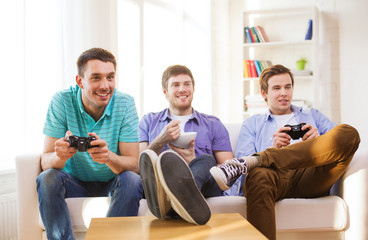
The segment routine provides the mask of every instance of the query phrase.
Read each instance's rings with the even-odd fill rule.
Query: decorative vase
[[[308,62],[304,59],[301,59],[296,62],[296,66],[297,70],[304,70],[306,62]]]

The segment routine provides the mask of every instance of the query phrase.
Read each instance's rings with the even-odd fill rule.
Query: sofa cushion
[[[300,230],[309,231],[336,231],[347,230],[349,226],[349,216],[348,207],[345,201],[341,198],[337,196],[327,196],[318,198],[308,199],[296,198],[298,199],[284,199],[277,202],[275,207],[276,213],[276,227],[278,231],[296,231]]]
[[[327,196],[324,197],[308,199],[296,198],[284,199],[277,202],[275,206],[276,218],[276,225],[277,231],[295,231],[299,230],[308,231],[339,231],[348,229],[349,225],[348,208],[346,202],[341,198],[337,196]],[[239,196],[223,196],[208,198],[207,200],[210,206],[212,213],[228,213],[237,212],[246,218],[246,198]]]
[[[313,199],[284,199],[277,202],[275,207],[276,215],[277,231],[297,231],[301,230],[306,231],[338,231],[345,230],[349,227],[348,208],[344,200],[336,196],[327,196]],[[66,200],[72,221],[74,232],[86,232],[92,218],[105,217],[107,211],[110,203],[110,198],[106,197],[96,197],[92,198],[68,198]],[[239,196],[221,196],[207,199],[209,205],[212,213],[239,213],[246,218],[246,198]],[[147,215],[151,214],[148,208],[146,200],[144,199],[140,200],[139,216]],[[41,220],[41,227],[43,228]]]

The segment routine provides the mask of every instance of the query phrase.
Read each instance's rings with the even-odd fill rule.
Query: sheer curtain
[[[42,128],[48,103],[53,93],[64,86],[61,72],[60,31],[60,18],[58,1],[38,0],[26,1],[20,0],[2,1],[0,20],[2,35],[0,40],[1,58],[0,57],[2,91],[1,98],[2,113],[0,119],[0,124],[2,128],[0,142],[0,170],[14,168],[14,157],[25,152],[40,152],[43,144]]]
[[[34,0],[30,1],[14,0],[3,2],[0,15],[2,35],[0,39],[0,48],[2,55],[0,59],[2,91],[0,96],[2,111],[0,122],[2,128],[0,142],[0,170],[13,169],[15,156],[26,153],[41,153],[44,139],[42,131],[48,105],[53,94],[75,84],[76,67],[75,62],[82,51],[92,47],[101,47],[110,50],[118,59],[118,89],[134,96],[140,116],[151,111],[158,111],[168,106],[161,89],[161,75],[165,68],[174,64],[186,64],[192,71],[197,85],[193,104],[197,110],[211,114],[212,106],[210,23],[210,1],[181,0]]]
[[[119,56],[120,90],[132,94],[135,98],[140,117],[149,112],[159,111],[169,106],[162,92],[161,77],[164,70],[170,65],[181,64],[188,66],[192,71],[195,81],[195,91],[193,105],[196,110],[212,113],[211,51],[210,0],[199,1],[195,0],[119,0],[118,5],[118,42]]]

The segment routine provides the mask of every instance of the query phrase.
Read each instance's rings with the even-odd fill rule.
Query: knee
[[[347,124],[340,124],[338,126],[341,132],[341,134],[337,137],[340,137],[344,139],[350,143],[352,147],[352,150],[355,152],[359,146],[360,142],[360,136],[358,130],[353,127]]]
[[[126,171],[121,173],[117,176],[118,178],[119,186],[124,187],[129,187],[129,189],[135,189],[139,191],[143,191],[142,188],[143,190],[142,182],[140,176],[136,173],[132,171]]]
[[[357,144],[355,145],[359,145],[360,141],[360,136],[358,130],[353,127],[349,125],[345,124],[342,125],[345,126],[348,130],[350,133],[351,139],[355,141],[354,142]]]
[[[36,182],[38,187],[42,186],[45,187],[55,187],[56,184],[61,182],[61,171],[63,170],[55,169],[48,169],[44,171],[40,173],[40,174],[37,178]]]
[[[200,156],[195,158],[195,159],[191,161],[189,165],[190,167],[198,163],[199,164],[201,164],[201,166],[205,166],[210,167],[215,166],[217,165],[216,160],[213,155],[208,154],[204,154]]]
[[[346,138],[348,137],[349,139],[349,141],[353,141],[358,143],[359,145],[360,141],[360,136],[358,130],[353,127],[347,124],[342,124],[338,125],[339,128],[342,132],[343,133],[339,135],[342,136]]]
[[[277,185],[277,174],[275,170],[269,168],[257,167],[250,171],[247,175],[245,181],[245,193],[252,195],[266,194],[273,193],[274,193]]]
[[[37,190],[39,194],[54,194],[58,193],[63,192],[61,188],[63,184],[63,171],[59,169],[49,169],[40,173],[40,174],[37,178],[36,182],[37,186]]]

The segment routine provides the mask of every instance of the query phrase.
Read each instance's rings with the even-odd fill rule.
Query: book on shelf
[[[313,35],[313,23],[312,19],[309,19],[308,21],[308,25],[305,37],[305,40],[311,40]]]
[[[247,62],[248,76],[249,78],[253,77],[252,74],[251,65],[250,61],[252,60],[246,60]]]
[[[252,43],[253,43],[257,42],[255,41],[253,32],[251,28],[252,27],[247,28],[249,29],[249,31]]]
[[[255,27],[252,27],[250,28],[253,35],[253,37],[255,41],[253,41],[257,43],[261,42],[259,38],[259,35],[256,30]]]
[[[245,39],[246,39],[248,43],[252,43],[252,39],[249,31],[249,27],[245,27],[244,30],[245,35]]]
[[[260,76],[264,69],[268,68],[268,67],[272,66],[272,62],[269,60],[245,60],[243,61],[244,71],[244,77],[247,78],[255,78]]]
[[[244,78],[249,78],[250,77],[248,71],[247,60],[243,60],[243,64]]]
[[[267,68],[273,65],[272,62],[273,61],[267,60],[263,60],[262,63],[265,67],[266,68]]]
[[[254,60],[254,64],[256,69],[257,75],[258,78],[260,76],[262,71],[261,72],[261,68],[258,60]]]
[[[249,95],[245,96],[244,101],[244,110],[249,113],[255,114],[259,113],[263,113],[267,112],[268,107],[267,104],[261,95],[262,94],[258,94],[254,95]]]
[[[258,77],[255,65],[253,60],[249,60],[251,73],[251,77]]]
[[[244,27],[244,32],[246,41],[249,43],[254,43],[269,42],[269,39],[265,32],[263,27],[259,26],[253,26],[255,27],[246,26],[248,27]]]
[[[270,41],[266,33],[265,32],[264,28],[262,26],[258,26],[256,27],[259,33],[259,34],[263,40],[263,42],[268,42]]]

